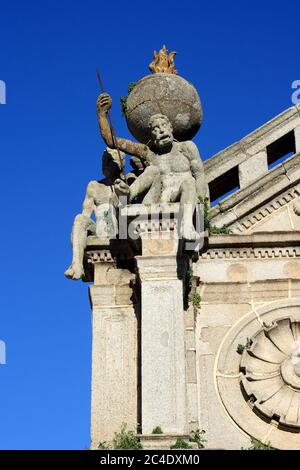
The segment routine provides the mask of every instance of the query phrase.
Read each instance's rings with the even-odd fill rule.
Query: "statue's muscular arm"
[[[107,120],[107,114],[112,105],[112,101],[109,95],[103,92],[99,97],[97,101],[97,113],[100,130],[102,136],[107,146],[111,148],[115,148],[111,132],[110,127]],[[118,138],[117,137],[117,141],[119,149],[127,154],[139,157],[145,159],[147,154],[148,148],[147,146],[142,144],[133,142],[128,139]]]
[[[196,181],[196,189],[199,200],[205,201],[204,199],[209,197],[208,185],[206,181],[204,170],[204,166],[199,153],[197,146],[191,141],[184,142],[184,149],[187,153],[190,161],[190,166],[191,172]]]

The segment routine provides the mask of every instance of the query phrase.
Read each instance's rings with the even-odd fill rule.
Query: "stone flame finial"
[[[158,54],[155,50],[154,53],[154,59],[149,65],[149,69],[150,69],[152,73],[161,73],[178,74],[177,70],[175,69],[174,58],[175,54],[176,56],[176,52],[173,52],[169,53],[165,45],[161,49]]]

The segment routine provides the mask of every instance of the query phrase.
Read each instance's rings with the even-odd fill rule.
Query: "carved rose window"
[[[242,356],[240,367],[242,374],[242,387],[245,397],[254,411],[266,421],[277,420],[282,428],[300,428],[300,323],[288,318],[276,320],[271,326],[266,326],[251,338],[249,346],[244,349]]]

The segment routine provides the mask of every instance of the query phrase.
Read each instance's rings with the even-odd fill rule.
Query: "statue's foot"
[[[83,266],[80,265],[78,266],[74,264],[70,264],[72,265],[65,271],[64,275],[68,278],[73,280],[77,280],[81,279],[84,275],[84,273]]]
[[[188,241],[194,241],[198,239],[199,237],[193,225],[188,224],[184,224],[183,223],[181,232],[182,234],[182,238]]]

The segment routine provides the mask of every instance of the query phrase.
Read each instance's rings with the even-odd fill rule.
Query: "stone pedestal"
[[[185,280],[189,259],[182,249],[182,241],[178,239],[177,229],[178,205],[158,205],[149,212],[148,207],[126,206],[121,215],[128,217],[128,225],[137,238],[126,240],[117,240],[113,243],[90,237],[88,241],[85,257],[87,280],[94,281],[94,285],[90,286],[90,295],[93,312],[92,401],[92,448],[96,449],[100,441],[112,441],[115,433],[120,431],[123,423],[127,423],[127,429],[141,432],[141,439],[147,448],[169,448],[179,437],[188,440],[189,431],[198,428],[196,407],[194,345],[191,338],[194,334],[193,311],[186,312]],[[158,439],[150,436],[154,428],[160,426],[164,435]],[[134,281],[136,286],[133,292]]]
[[[142,256],[136,256],[138,272],[141,283],[141,305],[142,309],[141,330],[141,381],[142,385],[141,398],[142,428],[143,434],[150,434],[155,426],[160,426],[165,434],[184,434],[186,430],[186,394],[185,371],[185,333],[183,299],[183,283],[182,279],[185,269],[185,257],[178,253],[178,242],[172,233],[160,233],[158,238],[151,239],[151,230],[141,235],[142,245]]]
[[[137,425],[137,320],[132,301],[133,291],[131,285],[134,276],[127,269],[116,269],[114,262],[95,263],[94,285],[90,286],[90,295],[92,310],[93,333],[92,344],[92,392],[91,415],[91,449],[97,449],[99,442],[111,441],[115,432],[119,432],[123,423],[127,424],[128,429],[136,429]]]

